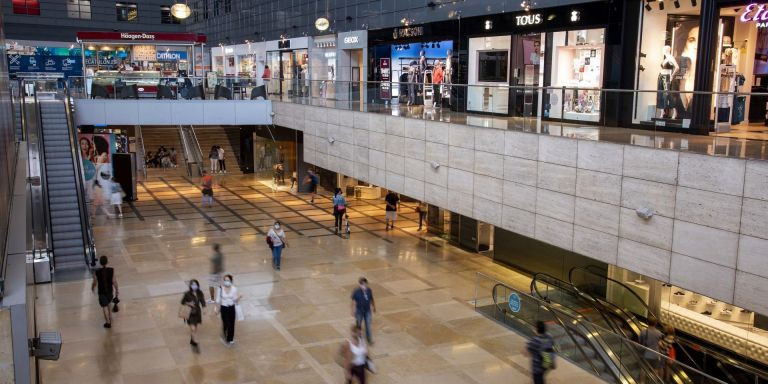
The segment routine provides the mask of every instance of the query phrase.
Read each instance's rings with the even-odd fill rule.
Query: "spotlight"
[[[674,0],[673,4],[675,8],[680,8],[680,4],[679,0]]]
[[[659,0],[659,10],[663,10],[665,9],[663,0]]]
[[[493,26],[493,22],[490,20],[485,20],[484,25],[484,29],[487,30],[491,30]]]
[[[651,11],[652,9],[649,2],[646,2],[645,6],[644,6],[646,10],[647,11]]]
[[[571,14],[570,18],[571,22],[577,22],[580,18],[580,12],[575,10],[573,10],[572,12],[571,10]]]

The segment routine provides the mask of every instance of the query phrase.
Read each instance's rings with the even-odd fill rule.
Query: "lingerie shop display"
[[[663,58],[660,66],[661,68],[657,81],[657,89],[658,91],[656,99],[656,109],[660,110],[661,118],[664,119],[671,119],[673,114],[672,107],[673,98],[671,93],[672,81],[673,77],[679,69],[677,62],[671,53],[671,46],[665,45],[663,51]]]

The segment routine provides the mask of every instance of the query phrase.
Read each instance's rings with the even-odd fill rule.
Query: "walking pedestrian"
[[[227,173],[225,161],[224,150],[221,146],[217,146],[219,172],[223,173]]]
[[[218,150],[216,146],[212,146],[210,152],[209,151],[210,169],[210,173],[214,173],[218,172]]]
[[[202,200],[202,205],[208,204],[209,207],[213,205],[213,176],[209,173],[204,170],[202,171],[203,175],[201,180]]]
[[[346,200],[342,193],[341,188],[336,188],[334,192],[333,200],[333,214],[335,218],[335,234],[337,234],[343,230],[342,224],[343,226],[344,217],[346,214]]]
[[[351,327],[350,337],[342,347],[342,354],[344,358],[344,366],[346,383],[351,384],[353,377],[357,379],[358,383],[362,384],[366,384],[366,369],[368,358],[368,349],[366,344],[361,335],[361,330],[359,324]]]
[[[394,224],[397,217],[398,204],[400,199],[396,193],[390,190],[385,197],[386,206],[385,211],[386,211],[386,215],[385,219],[386,229],[394,229]]]
[[[180,303],[183,305],[189,306],[191,309],[187,317],[184,319],[190,330],[190,344],[194,353],[199,353],[199,346],[196,340],[197,331],[199,326],[202,322],[202,308],[206,306],[206,304],[204,296],[200,289],[200,286],[198,280],[192,279],[189,284],[189,290],[185,292]]]
[[[220,244],[216,243],[213,246],[213,253],[210,258],[211,272],[209,276],[209,290],[210,298],[208,303],[213,303],[215,299],[215,289],[221,287],[223,268],[224,270],[223,255],[220,249]]]
[[[270,228],[267,235],[267,242],[272,252],[273,260],[273,268],[280,271],[281,265],[281,255],[283,248],[287,246],[287,243],[285,237],[285,233],[278,221],[277,220],[274,224],[273,228]]]
[[[555,363],[554,340],[552,336],[547,333],[546,324],[542,321],[536,321],[536,334],[527,344],[525,352],[531,357],[533,384],[544,384],[545,373],[555,368]]]
[[[234,286],[232,275],[228,274],[224,276],[223,283],[216,301],[217,305],[217,311],[221,313],[222,325],[222,341],[226,346],[230,346],[234,345],[234,337],[236,314],[236,308],[242,296],[241,297],[238,293],[237,287]]]
[[[291,183],[290,190],[293,191],[298,182],[298,176],[296,171],[293,171],[291,177]]]
[[[360,327],[363,322],[365,326],[366,339],[369,344],[373,345],[371,328],[372,318],[372,313],[376,313],[376,308],[374,298],[372,291],[368,285],[368,281],[364,276],[358,279],[359,285],[353,292],[351,296],[351,311],[355,319],[357,327]]]
[[[422,224],[425,220],[428,211],[428,207],[426,203],[422,201],[418,204],[416,208],[416,212],[418,213],[419,219],[419,224],[418,231],[422,231]]]
[[[310,204],[314,204],[314,199],[317,192],[317,187],[319,183],[319,179],[317,175],[311,170],[309,170],[308,173],[305,183],[310,185],[309,186],[311,196],[310,200]]]
[[[102,307],[103,314],[105,319],[104,328],[111,328],[111,324],[112,320],[109,305],[113,300],[119,296],[119,290],[117,281],[113,268],[107,267],[108,261],[107,256],[100,256],[99,261],[101,268],[94,272],[92,286],[92,291],[96,291],[97,287],[99,305]]]
[[[115,177],[111,177],[110,182],[110,203],[113,207],[112,214],[110,217],[114,217],[115,210],[118,214],[117,215],[118,218],[123,218],[122,204],[123,200],[125,194],[120,184]]]

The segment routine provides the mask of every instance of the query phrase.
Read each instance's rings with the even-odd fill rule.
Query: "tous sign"
[[[536,25],[542,23],[543,19],[541,14],[525,14],[527,15],[516,16],[516,26]]]
[[[768,12],[765,5],[760,5],[753,3],[747,6],[744,11],[740,17],[741,22],[759,22],[758,26],[761,27],[766,26],[764,22],[768,22]]]

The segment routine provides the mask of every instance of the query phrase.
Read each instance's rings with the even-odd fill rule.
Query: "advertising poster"
[[[112,164],[112,153],[115,153],[115,138],[113,134],[79,134],[78,141],[82,163],[84,186],[85,184],[86,195],[92,203],[98,206],[109,201],[109,194],[108,185],[113,173]]]

